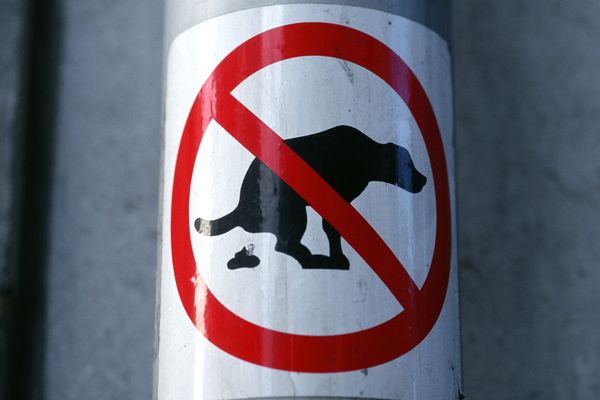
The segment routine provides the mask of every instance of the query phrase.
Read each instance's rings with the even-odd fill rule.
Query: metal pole
[[[452,104],[447,1],[246,1],[178,1],[167,1],[164,165],[155,390],[156,399],[344,398],[417,399],[462,399],[457,282]]]

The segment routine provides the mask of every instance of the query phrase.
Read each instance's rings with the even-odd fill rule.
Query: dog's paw
[[[337,257],[333,259],[333,264],[337,266],[336,270],[337,269],[344,270],[349,270],[350,266],[350,265],[349,261],[347,257],[343,255],[340,256],[342,257]]]
[[[350,266],[348,259],[344,256],[334,258],[323,255],[314,255],[311,257],[310,266],[303,266],[303,268],[310,269],[317,269],[340,270],[348,270]]]

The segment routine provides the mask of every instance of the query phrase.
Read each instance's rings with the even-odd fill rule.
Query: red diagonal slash
[[[433,327],[442,309],[448,285],[451,254],[451,219],[449,190],[444,147],[434,113],[426,93],[415,75],[402,59],[383,43],[364,33],[346,26],[327,23],[298,23],[279,27],[262,33],[244,42],[222,61],[203,85],[190,111],[181,140],[175,165],[171,211],[171,248],[176,285],[183,306],[194,325],[216,346],[236,357],[262,366],[300,372],[337,372],[371,367],[394,359],[409,351],[424,339]],[[213,119],[300,194],[320,214],[330,222],[376,273],[404,308],[402,312],[381,324],[361,331],[335,335],[317,336],[281,332],[257,325],[240,317],[223,305],[212,293],[199,274],[191,244],[192,219],[189,214],[190,187],[198,150],[207,126]],[[436,206],[436,236],[429,272],[420,291],[391,251],[368,222],[301,158],[286,145],[280,137],[230,94],[233,89],[252,74],[269,65],[287,59],[306,56],[331,57],[351,62],[366,69],[387,83],[406,103],[422,134],[431,164]]]
[[[330,223],[376,273],[404,308],[410,308],[420,290],[392,251],[375,230],[355,208],[344,199],[309,165],[286,144],[281,137],[241,103],[231,95],[217,97],[215,120],[242,145],[267,166],[310,204],[312,208]]]

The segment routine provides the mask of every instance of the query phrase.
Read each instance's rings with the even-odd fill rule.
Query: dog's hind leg
[[[275,250],[290,256],[297,260],[303,269],[344,269],[335,264],[330,257],[323,255],[315,255],[305,246],[301,244],[301,240],[307,228],[307,217],[305,205],[299,200],[297,202],[289,201],[279,209],[279,213],[286,221],[278,221],[270,227],[270,231],[274,233],[277,238]]]
[[[348,270],[350,265],[349,261],[343,253],[341,246],[341,237],[337,230],[332,226],[323,218],[322,223],[323,229],[327,236],[329,242],[330,256],[330,260],[333,265],[337,266],[336,270],[337,269]]]

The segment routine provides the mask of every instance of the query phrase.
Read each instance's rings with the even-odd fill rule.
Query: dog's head
[[[383,178],[382,181],[395,185],[412,193],[416,193],[420,192],[427,182],[427,178],[417,170],[407,149],[392,143],[388,143],[383,145],[385,149]]]

